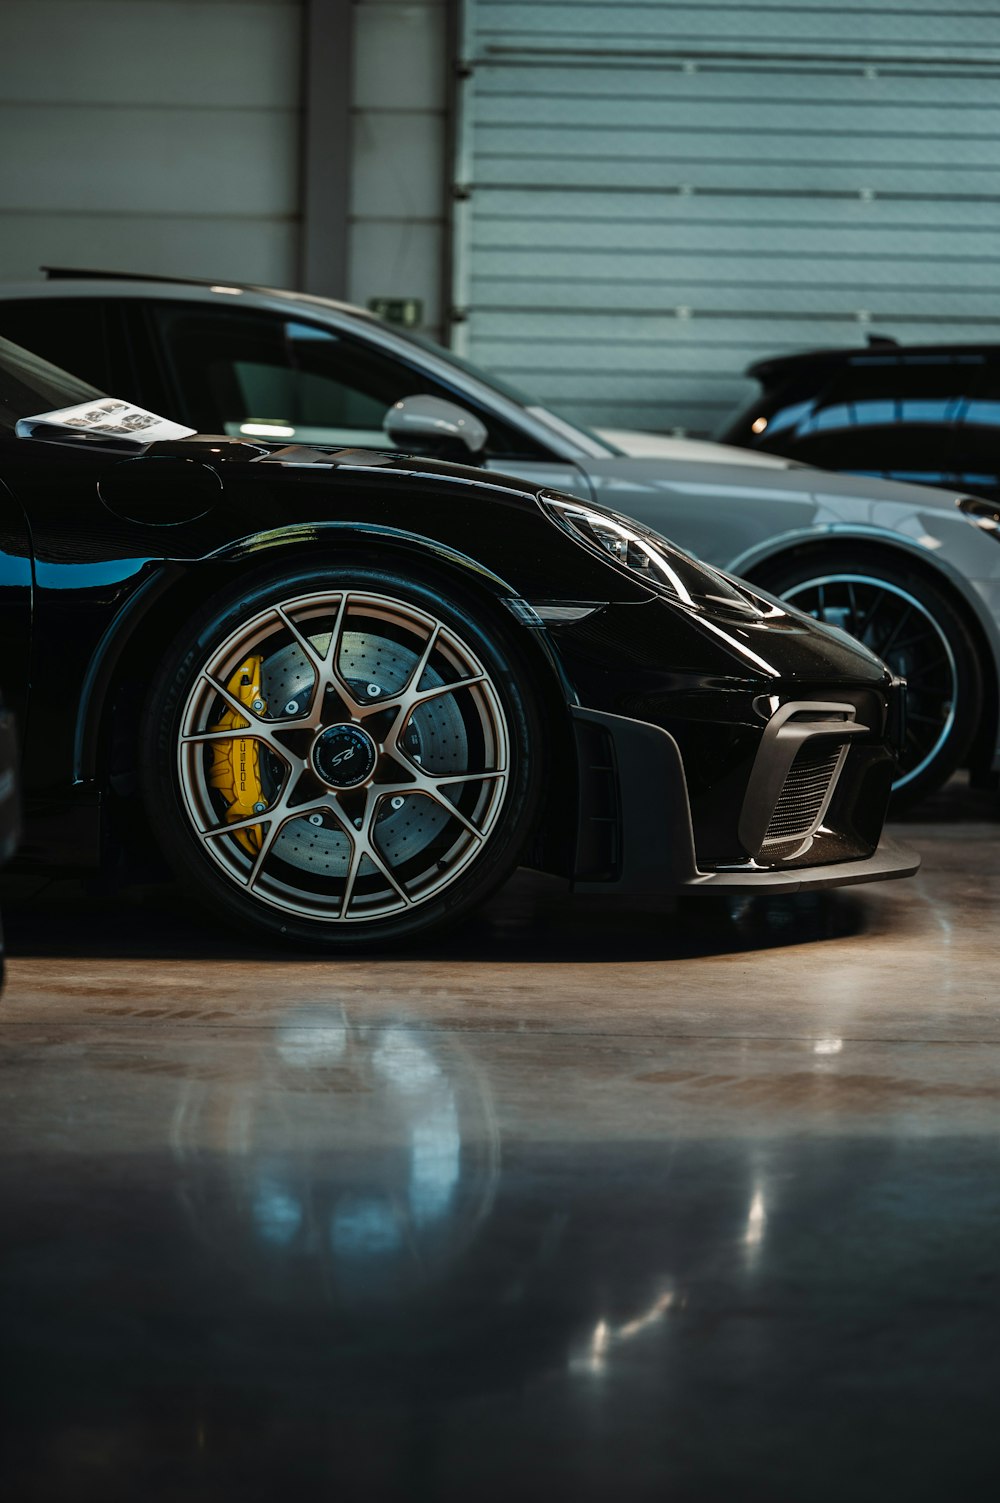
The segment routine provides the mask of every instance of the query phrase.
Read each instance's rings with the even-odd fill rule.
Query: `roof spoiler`
[[[858,353],[858,347],[822,348],[792,352],[788,354],[768,357],[747,366],[744,373],[747,377],[755,379],[766,385],[781,377],[790,370],[797,368],[822,365],[829,366],[838,364]],[[870,349],[899,348],[899,341],[893,337],[871,332],[866,338],[866,347]]]
[[[41,266],[40,269],[49,280],[89,280],[146,281],[204,287],[214,285],[212,280],[207,278],[189,278],[169,276],[160,274],[129,272],[120,270],[53,266]],[[242,287],[248,284],[234,284]]]

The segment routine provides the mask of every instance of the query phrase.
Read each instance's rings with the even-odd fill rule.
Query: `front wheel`
[[[144,795],[153,831],[176,870],[227,920],[282,939],[327,948],[410,937],[458,917],[487,896],[512,870],[532,829],[542,775],[535,711],[500,637],[465,607],[443,601],[440,592],[414,579],[359,565],[271,579],[207,612],[178,638],[150,692],[145,724]]]
[[[978,723],[982,704],[982,682],[977,654],[967,628],[946,595],[920,572],[908,569],[904,559],[895,566],[870,553],[832,550],[819,555],[779,562],[758,577],[763,586],[819,620],[838,627],[859,640],[907,681],[907,729],[893,790],[893,805],[897,808],[914,803],[945,782],[964,757]]]

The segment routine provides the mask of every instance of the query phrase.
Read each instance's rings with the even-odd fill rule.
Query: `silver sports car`
[[[896,795],[912,801],[940,783],[962,762],[983,773],[1000,766],[997,720],[1000,661],[1000,548],[958,508],[953,493],[815,470],[778,457],[649,435],[588,433],[434,344],[392,327],[357,308],[323,299],[258,288],[63,271],[43,283],[0,286],[0,332],[106,390],[125,390],[140,403],[201,432],[406,450],[510,472],[600,503],[637,518],[713,564],[748,579],[862,640],[909,683],[907,738]]]

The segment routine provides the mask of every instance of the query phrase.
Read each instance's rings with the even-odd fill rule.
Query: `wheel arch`
[[[455,550],[408,533],[333,524],[323,528],[291,529],[284,535],[244,539],[205,559],[169,563],[141,585],[98,644],[83,679],[74,736],[73,782],[97,787],[106,793],[130,793],[138,750],[139,725],[151,669],[190,615],[214,592],[253,583],[280,562],[292,570],[353,559],[380,568],[418,571],[423,582],[438,582],[504,636],[528,676],[544,722],[545,736],[553,756],[574,756],[569,706],[577,698],[547,633],[517,614],[518,592],[497,574]],[[570,816],[569,810],[552,809],[545,819],[546,831],[564,831]],[[562,845],[562,838],[543,833],[543,846]]]
[[[997,743],[1000,720],[1000,633],[976,591],[969,589],[962,575],[948,563],[913,541],[879,530],[832,530],[821,535],[811,534],[784,537],[744,555],[729,567],[753,582],[764,584],[768,572],[784,564],[799,564],[844,547],[856,547],[864,560],[877,556],[897,568],[903,567],[920,574],[944,595],[969,633],[980,665],[983,695],[978,724],[970,748],[968,762],[978,769],[990,769],[1000,752]]]

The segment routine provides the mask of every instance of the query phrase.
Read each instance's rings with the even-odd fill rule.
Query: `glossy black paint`
[[[820,350],[763,360],[748,367],[746,374],[760,383],[761,392],[724,423],[716,436],[722,443],[783,455],[821,468],[966,491],[1000,499],[1000,345],[897,345],[894,341],[875,338],[863,349]]]
[[[20,836],[20,801],[18,771],[19,758],[15,720],[0,698],[0,865],[6,864],[15,853]],[[0,930],[0,989],[3,984],[5,964],[5,954],[2,930]]]
[[[533,855],[537,865],[583,880],[602,878],[582,860],[579,830],[593,812],[584,806],[571,716],[575,706],[604,717],[623,767],[636,721],[669,733],[679,763],[644,761],[649,781],[673,777],[690,793],[693,850],[701,864],[746,862],[736,831],[748,779],[773,703],[817,696],[855,703],[869,734],[851,751],[854,785],[866,809],[849,811],[855,833],[835,858],[868,857],[878,841],[888,789],[866,771],[891,762],[885,736],[893,690],[885,667],[848,640],[780,608],[765,618],[684,606],[573,539],[543,509],[536,484],[402,455],[197,437],[142,446],[43,428],[27,439],[0,429],[1,609],[6,640],[25,649],[9,655],[9,695],[25,726],[24,783],[29,815],[27,857],[114,863],[143,847],[143,820],[136,793],[136,742],[145,694],[164,648],[215,591],[232,591],[263,569],[355,557],[401,566],[466,600],[512,644],[544,709],[553,775],[546,820]],[[585,620],[545,630],[529,606],[565,601],[598,606]],[[619,802],[643,801],[642,787],[619,788]]]
[[[703,557],[781,594],[796,583],[783,577],[836,545],[831,533],[873,549],[871,568],[926,568],[927,583],[942,594],[931,604],[952,635],[953,683],[936,654],[935,632],[893,654],[892,667],[910,681],[915,713],[897,774],[896,803],[920,798],[966,756],[978,775],[1000,759],[996,743],[996,620],[977,581],[1000,572],[1000,555],[987,559],[952,515],[940,551],[924,548],[924,538],[936,534],[933,520],[914,532],[914,511],[921,512],[927,491],[878,497],[885,487],[845,476],[831,509],[829,476],[819,497],[808,479],[779,462],[780,473],[716,460],[711,446],[660,455],[620,454],[606,436],[586,434],[451,352],[386,325],[365,310],[265,288],[49,268],[50,283],[0,286],[0,331],[107,390],[120,391],[195,431],[382,450],[385,446],[512,473],[633,515]],[[862,619],[853,612],[848,627],[879,651]],[[436,409],[437,421],[411,421],[428,400]],[[820,604],[820,618],[843,626],[844,622]],[[455,435],[478,433],[470,451]]]

